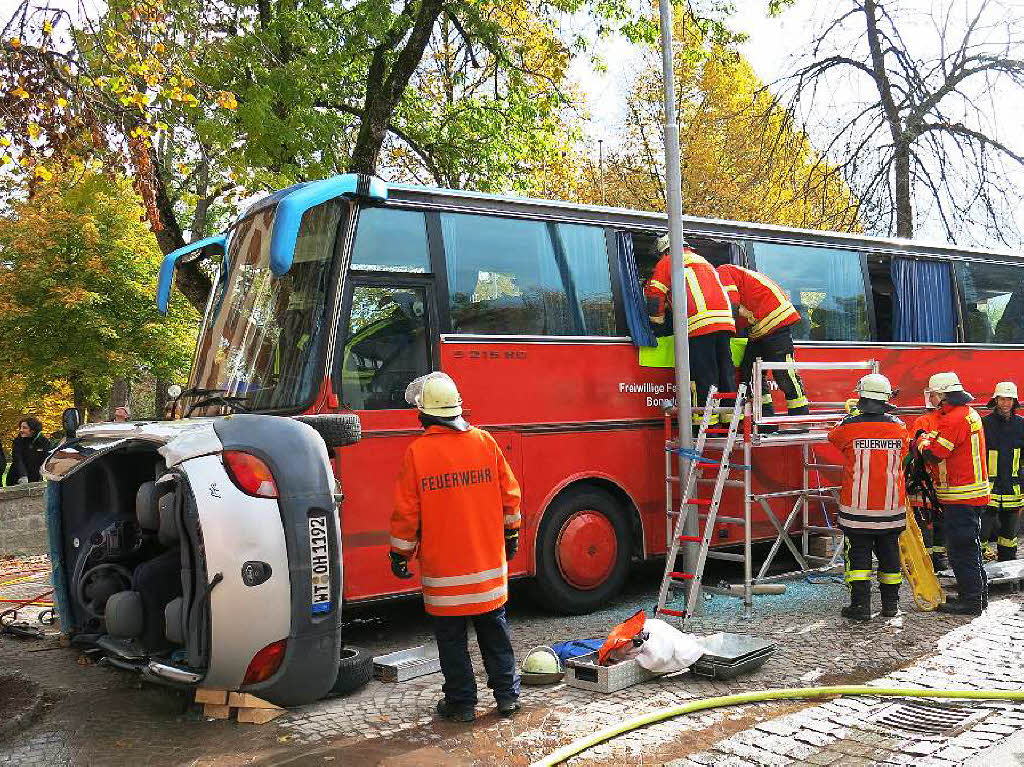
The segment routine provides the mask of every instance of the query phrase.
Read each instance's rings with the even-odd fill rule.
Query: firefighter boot
[[[931,556],[934,572],[937,574],[949,569],[949,562],[947,556],[944,552],[933,552]]]
[[[1004,539],[1001,536],[997,546],[997,561],[1013,561],[1017,559],[1017,543],[1016,539]],[[1006,545],[1012,542],[1012,545]]]
[[[900,584],[879,584],[882,607],[881,615],[886,618],[890,618],[895,617],[900,614],[899,607],[899,596]]]
[[[854,581],[850,583],[851,604],[842,609],[841,614],[843,618],[856,621],[869,621],[871,617],[871,606],[870,602],[871,588],[870,581]]]

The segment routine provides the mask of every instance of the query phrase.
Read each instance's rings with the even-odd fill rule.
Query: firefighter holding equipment
[[[741,380],[750,382],[754,361],[759,358],[766,362],[795,362],[791,326],[801,321],[800,315],[781,287],[763,274],[732,264],[718,266],[717,273],[737,314],[737,329],[749,328],[748,341],[740,369]],[[809,403],[801,378],[795,370],[773,371],[773,376],[786,397],[788,415],[805,415],[809,413]],[[770,395],[766,386],[762,386],[762,414],[769,416],[774,414]]]
[[[990,502],[983,521],[983,541],[997,543],[997,560],[1002,561],[1016,560],[1017,555],[1017,534],[1020,509],[1024,503],[1024,466],[1021,461],[1021,453],[1024,446],[1024,418],[1016,413],[1019,404],[1016,385],[1011,382],[1001,382],[996,385],[992,398],[988,403],[991,412],[982,418],[987,452],[987,463],[990,485]]]
[[[474,720],[477,690],[467,644],[467,623],[473,622],[488,678],[500,715],[509,716],[517,711],[520,683],[503,607],[507,600],[507,561],[516,555],[520,522],[520,488],[499,446],[488,432],[470,426],[462,417],[462,401],[453,379],[437,372],[415,379],[406,390],[406,400],[417,407],[425,433],[407,448],[396,485],[390,535],[392,572],[399,578],[411,578],[407,562],[414,554],[419,558],[425,610],[432,616],[444,681],[436,712],[443,717],[465,722]]]
[[[691,375],[696,394],[692,420],[696,426],[701,420],[700,408],[705,404],[710,387],[715,386],[721,392],[735,391],[735,374],[731,356],[730,341],[736,330],[729,300],[714,267],[684,242],[685,279],[688,311],[687,322]],[[656,247],[661,256],[644,288],[649,317],[657,335],[666,335],[670,324],[667,320],[670,303],[672,278],[669,236],[665,234],[658,239]]]
[[[844,463],[838,520],[845,534],[846,558],[846,581],[850,590],[850,605],[842,609],[842,617],[867,622],[871,617],[871,589],[872,551],[878,559],[878,580],[883,616],[892,618],[898,614],[898,600],[902,577],[899,543],[899,536],[906,524],[906,503],[902,463],[908,448],[908,436],[904,423],[888,412],[888,402],[894,394],[888,378],[879,374],[868,374],[857,385],[857,414],[847,417],[829,432],[828,439],[843,455]]]
[[[937,464],[926,462],[917,449],[917,440],[925,434],[934,436],[937,432],[940,398],[939,394],[926,391],[927,411],[916,418],[910,431],[912,441],[905,471],[908,501],[915,509],[925,545],[930,553],[934,572],[938,573],[948,569],[941,505],[935,492],[935,484],[937,480]]]
[[[936,464],[935,493],[943,507],[944,527],[949,562],[953,569],[960,595],[955,601],[951,598],[938,607],[940,611],[957,614],[980,615],[987,604],[987,579],[982,563],[980,543],[981,518],[990,497],[988,475],[986,468],[986,444],[981,416],[968,404],[974,399],[963,387],[955,372],[945,372],[932,375],[928,384],[929,396],[938,394],[939,404],[935,431],[918,437],[917,447],[926,461]]]

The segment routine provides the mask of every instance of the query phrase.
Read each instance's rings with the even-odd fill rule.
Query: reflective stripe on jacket
[[[829,432],[828,440],[843,453],[844,463],[840,500],[839,523],[842,528],[855,532],[883,532],[904,529],[906,522],[906,505],[903,460],[908,448],[908,437],[905,425],[897,418],[888,414],[871,414],[866,413],[847,417]]]
[[[939,500],[945,503],[976,506],[988,504],[990,496],[988,474],[986,468],[986,443],[980,415],[968,405],[950,405],[944,402],[938,410],[938,420],[935,432],[922,436],[918,443],[919,450],[926,451],[939,460],[936,469],[935,489]]]
[[[990,482],[990,505],[1002,508],[1019,508],[1024,505],[1024,494],[1022,494],[1021,451],[1024,446],[1024,418],[1012,412],[1010,419],[1004,419],[994,410],[982,418],[987,451],[987,459],[986,463]]]
[[[684,253],[688,316],[687,327],[688,336],[694,337],[724,330],[735,334],[736,327],[729,300],[713,266],[702,257],[690,249],[685,249]],[[659,311],[666,312],[670,304],[672,275],[670,254],[665,254],[659,260],[651,277],[646,284],[644,290],[645,297],[658,301]]]
[[[756,340],[800,321],[800,315],[779,285],[763,274],[730,264],[717,267],[717,273],[733,305],[737,307],[741,321],[739,328],[750,327],[749,337]]]
[[[497,609],[507,601],[507,569],[503,531],[520,528],[520,488],[501,450],[490,434],[474,427],[464,433],[433,424],[407,448],[394,492],[394,509],[391,521],[391,550],[408,558],[418,551],[426,612],[435,615],[477,615]]]
[[[916,418],[910,430],[909,435],[911,440],[916,439],[919,434],[923,436],[927,434],[934,436],[937,432],[938,418],[939,414],[937,410],[928,410]],[[936,465],[925,461],[924,465],[934,485],[937,478]],[[924,505],[924,499],[915,494],[908,494],[908,501],[913,505],[919,507]]]

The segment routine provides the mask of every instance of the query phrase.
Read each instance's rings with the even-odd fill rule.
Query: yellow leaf
[[[41,129],[39,125],[34,123],[30,123],[27,127],[27,132],[30,138],[34,139],[38,138],[41,134]]]
[[[57,101],[57,105],[62,108],[67,107],[68,103],[67,100],[62,97],[58,97]]]
[[[158,54],[163,54],[166,49],[163,43],[157,42],[154,47],[154,51]]]
[[[218,95],[218,105],[222,108],[230,110],[236,110],[238,105],[235,95],[233,93],[226,91],[221,91]]]
[[[35,169],[35,177],[43,181],[51,181],[53,173],[43,166],[37,166]]]
[[[10,39],[9,43],[12,48],[17,49],[21,48],[21,41],[19,37],[15,37]]]
[[[19,87],[11,91],[11,95],[21,99],[25,99],[29,97],[28,91],[25,91],[23,87],[19,85]]]
[[[46,20],[43,24],[43,33],[48,34],[52,32],[52,21]]]
[[[8,137],[4,136],[0,138],[0,146],[7,147],[11,146],[11,141]]]

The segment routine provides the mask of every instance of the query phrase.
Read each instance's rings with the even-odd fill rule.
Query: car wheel
[[[625,510],[610,494],[597,489],[575,490],[563,495],[552,504],[541,523],[537,546],[537,570],[535,582],[535,594],[541,603],[553,611],[570,614],[582,614],[595,610],[620,590],[628,573],[632,548],[632,537]]]
[[[370,681],[373,675],[373,657],[365,650],[353,647],[343,647],[341,651],[341,658],[336,680],[327,697],[333,697],[347,695],[361,688]]]

